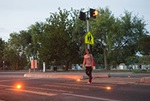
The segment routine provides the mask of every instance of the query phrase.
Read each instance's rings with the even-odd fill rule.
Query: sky
[[[27,30],[29,26],[30,26],[36,22],[45,22],[45,19],[49,17],[51,11],[52,13],[57,12],[58,12],[58,8],[70,10],[71,8],[79,10],[82,8],[86,9],[84,10],[89,10],[89,8],[96,8],[94,9],[100,8],[104,8],[108,7],[115,17],[119,17],[124,14],[125,9],[126,10],[130,12],[131,12],[139,17],[144,19],[147,25],[146,27],[149,32],[150,32],[150,0],[0,0],[0,36],[3,40],[8,41],[10,33],[17,32],[17,33],[22,30]]]

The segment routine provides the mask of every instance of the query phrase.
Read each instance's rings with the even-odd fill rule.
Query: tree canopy
[[[86,44],[84,44],[84,37],[87,32],[86,29],[86,22],[79,20],[78,15],[79,17],[79,10],[72,9],[69,11],[65,9],[61,10],[59,7],[58,12],[50,13],[50,17],[46,18],[45,22],[37,22],[29,26],[27,30],[22,30],[18,33],[15,32],[10,34],[10,38],[8,42],[4,43],[4,41],[0,40],[1,49],[0,50],[0,54],[1,62],[6,61],[9,66],[14,69],[21,69],[27,66],[29,67],[31,59],[37,59],[40,67],[41,62],[46,62],[47,66],[52,65],[65,65],[65,70],[68,70],[72,64],[81,64],[83,59],[84,49],[86,48]],[[99,15],[94,19],[90,18],[90,31],[94,37],[95,41],[95,45],[91,45],[91,50],[93,55],[95,59],[98,64],[105,64],[105,69],[110,69],[110,65],[116,65],[120,63],[131,63],[131,61],[138,62],[137,56],[136,55],[138,52],[143,55],[150,56],[150,49],[148,44],[150,40],[144,19],[132,14],[131,12],[125,11],[123,15],[119,17],[115,17],[113,13],[107,8],[99,8]],[[147,64],[147,59],[146,62]]]

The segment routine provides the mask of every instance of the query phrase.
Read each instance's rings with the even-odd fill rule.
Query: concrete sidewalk
[[[98,83],[107,83],[122,84],[131,84],[135,83],[146,84],[150,84],[150,77],[137,77],[133,76],[138,74],[126,73],[109,73],[105,72],[107,73],[93,73],[93,77],[96,78],[92,81]],[[71,79],[76,80],[78,79],[85,80],[89,78],[84,74],[86,73],[78,72],[44,72],[46,73],[40,72],[30,72],[32,73],[28,73],[24,74],[24,77],[35,78],[54,78],[58,79],[62,78],[67,79]],[[112,75],[121,75],[116,77]]]

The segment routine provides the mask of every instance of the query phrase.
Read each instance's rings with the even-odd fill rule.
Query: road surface
[[[69,79],[49,78],[24,78],[22,74],[21,72],[21,74],[13,75],[12,76],[0,75],[0,101],[150,101],[150,95],[149,97],[150,91],[150,85],[144,84],[139,84],[135,83],[130,84],[126,83],[120,84],[122,83],[117,83],[115,84],[110,82],[108,83],[98,83],[93,81],[93,83],[89,85],[90,84],[86,84],[87,80],[77,81]],[[16,86],[17,84],[21,84],[21,89],[17,89]],[[101,78],[96,78],[99,79]]]

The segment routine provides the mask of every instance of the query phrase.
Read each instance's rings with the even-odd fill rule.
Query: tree
[[[141,37],[137,44],[139,48],[140,53],[143,55],[150,55],[150,44],[149,46],[150,40],[150,36],[148,35],[144,35],[146,36]]]
[[[72,9],[70,11],[63,9],[62,11],[59,7],[58,13],[50,13],[50,15],[45,22],[37,22],[29,27],[28,30],[22,30],[18,33],[11,33],[9,41],[6,43],[4,51],[3,59],[12,67],[16,69],[19,69],[30,63],[31,56],[33,59],[37,59],[41,62],[46,62],[47,65],[50,65],[55,62],[57,66],[58,65],[64,65],[67,67],[64,69],[68,70],[71,64],[78,63],[82,62],[83,55],[83,51],[87,45],[84,42],[84,36],[86,33],[86,22],[81,21],[78,17],[80,11]],[[133,16],[131,12],[126,11],[123,16],[118,17],[114,17],[111,11],[107,8],[104,9],[100,8],[99,11],[99,15],[94,19],[90,19],[90,31],[93,35],[95,39],[95,44],[91,45],[91,49],[92,53],[95,57],[97,63],[104,63],[106,69],[110,69],[110,65],[116,65],[120,63],[125,62],[130,63],[128,62],[132,59],[137,62],[136,53],[139,52],[145,55],[149,55],[149,48],[146,47],[149,42],[149,37],[145,36],[148,32],[145,28],[146,25],[144,20],[136,15]],[[142,42],[146,39],[146,43]]]
[[[150,56],[149,55],[145,55],[143,56],[138,59],[139,63],[143,64],[148,65],[150,64]]]
[[[21,34],[15,33],[11,33],[10,36],[10,38],[8,42],[6,43],[4,51],[4,57],[3,55],[4,61],[8,64],[6,65],[10,67],[9,68],[18,70],[19,69],[23,69],[24,67],[25,65],[26,67],[26,57],[24,51],[23,42],[24,42],[21,37]]]
[[[79,56],[79,50],[78,43],[74,40],[73,33],[75,24],[74,19],[77,19],[72,16],[73,15],[69,16],[69,14],[73,14],[73,9],[72,11],[62,10],[59,9],[59,13],[51,13],[50,17],[46,19],[45,29],[45,33],[42,38],[41,43],[41,50],[40,55],[41,59],[48,63],[48,64],[52,64],[53,61],[56,61],[56,64],[61,64],[66,66],[66,68],[64,69],[68,70],[69,66],[74,59],[77,59]]]
[[[116,61],[116,63],[118,63],[125,62],[126,58],[130,57],[128,56],[133,56],[136,54],[137,50],[136,44],[140,38],[142,36],[146,34],[147,32],[145,28],[145,24],[146,25],[144,21],[136,16],[132,16],[132,13],[130,13],[126,11],[124,16],[121,17],[121,19],[117,18],[114,17],[114,16],[108,8],[104,9],[100,9],[99,12],[100,12],[96,20],[92,21],[91,22],[91,30],[95,37],[96,43],[97,41],[96,45],[99,45],[99,49],[98,52],[101,48],[104,52],[103,51],[104,57],[104,61],[105,67],[106,69],[110,69],[108,65],[107,67],[107,61],[108,63],[108,64],[112,62],[110,61]]]
[[[117,32],[116,34],[114,29],[113,31],[113,28],[117,28],[118,27],[114,24],[116,23],[114,16],[111,13],[107,7],[104,11],[104,9],[100,9],[99,11],[100,15],[97,18],[97,19],[92,22],[91,23],[91,30],[94,36],[95,36],[95,40],[98,42],[96,44],[98,48],[97,51],[103,50],[103,52],[102,52],[104,55],[104,60],[105,68],[108,69],[109,69],[107,65],[108,57],[110,57],[110,55],[114,47],[114,44],[115,40],[114,40],[117,34]]]
[[[41,23],[36,22],[35,24],[30,26],[28,32],[29,34],[30,32],[30,37],[31,35],[30,40],[31,40],[29,44],[28,42],[27,52],[29,57],[32,57],[32,59],[39,59],[39,55],[38,57],[39,54],[41,42],[42,36],[44,34],[44,30],[45,24],[41,22]]]
[[[139,49],[139,53],[143,56],[139,58],[139,62],[144,64],[148,64],[146,65],[150,64],[150,44],[149,46],[150,40],[150,36],[148,35],[144,35],[146,36],[141,37],[137,44],[137,45]]]
[[[4,53],[3,55],[5,43],[2,39],[1,37],[0,39],[0,67],[3,67],[4,59],[3,61],[3,57]]]
[[[120,23],[121,28],[121,32],[118,37],[116,42],[118,42],[115,44],[119,45],[115,48],[116,53],[117,52],[119,59],[118,63],[121,62],[127,62],[126,59],[127,61],[129,57],[136,57],[136,53],[138,52],[138,48],[137,44],[138,42],[141,38],[142,37],[147,34],[147,30],[145,28],[146,25],[144,20],[143,19],[138,17],[137,15],[133,16],[133,14],[127,11],[125,11],[125,15],[121,17],[120,22],[121,20],[121,25]],[[139,59],[137,58],[138,59],[133,59],[135,60]]]

